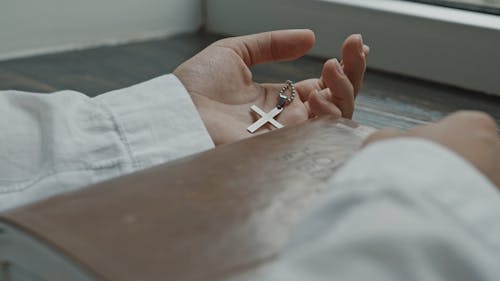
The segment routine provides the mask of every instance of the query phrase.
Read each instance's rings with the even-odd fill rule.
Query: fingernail
[[[358,40],[359,38],[359,43],[360,43],[358,47],[360,52],[362,52],[364,48],[363,38],[361,34],[357,34]]]
[[[323,89],[322,90],[317,92],[317,93],[321,99],[328,101],[329,101],[328,98],[329,89],[327,88]]]
[[[338,74],[343,75],[344,75],[344,72],[342,67],[338,61],[337,59],[333,59],[334,67],[335,65],[335,70],[336,70]]]
[[[370,47],[368,45],[364,45],[363,48],[363,53],[366,55],[368,55],[370,51]]]
[[[361,34],[357,34],[357,36],[361,44],[362,47],[364,44],[363,38]]]

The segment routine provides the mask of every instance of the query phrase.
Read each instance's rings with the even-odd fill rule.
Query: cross
[[[272,110],[270,112],[266,113],[260,109],[260,108],[255,105],[251,105],[251,109],[262,117],[246,129],[251,133],[253,133],[264,125],[269,122],[270,123],[277,128],[283,128],[284,126],[276,120],[273,118],[283,111],[283,108],[280,108],[276,107]]]

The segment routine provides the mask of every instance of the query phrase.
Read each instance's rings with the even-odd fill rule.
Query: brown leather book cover
[[[229,145],[221,146],[209,151],[74,192],[63,194],[35,204],[19,208],[0,215],[0,222],[14,231],[25,234],[63,257],[90,276],[88,280],[122,281],[127,280],[204,280],[219,280],[241,273],[273,258],[283,247],[294,224],[326,186],[328,180],[339,166],[347,160],[360,146],[363,140],[373,129],[357,125],[351,121],[322,118],[296,126],[278,130]],[[61,266],[48,270],[48,265],[42,275],[57,279]],[[19,265],[28,275],[38,271],[25,262]],[[30,255],[30,247],[24,247],[22,255]],[[13,245],[10,254],[18,251]],[[8,239],[3,237],[4,245]]]

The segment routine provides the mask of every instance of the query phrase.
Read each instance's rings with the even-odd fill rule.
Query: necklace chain
[[[294,83],[290,80],[287,80],[281,90],[280,90],[278,99],[277,108],[280,109],[284,107],[287,103],[290,103],[295,99],[296,95],[296,91]],[[291,93],[290,96],[289,96],[285,94],[288,89]]]

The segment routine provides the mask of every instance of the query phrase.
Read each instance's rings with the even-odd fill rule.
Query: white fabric
[[[488,180],[461,158],[440,146],[427,141],[414,139],[399,139],[372,145],[360,153],[333,178],[328,189],[314,209],[298,227],[288,249],[274,263],[259,271],[251,280],[281,281],[366,280],[422,280],[431,281],[500,280],[500,194]]]
[[[211,148],[213,143],[186,90],[174,75],[167,75],[128,88],[106,93],[92,99],[75,91],[65,91],[49,94],[40,94],[11,91],[0,92],[0,211],[36,201],[59,193],[76,189],[98,182]]]
[[[424,280],[428,281],[497,280],[500,275],[500,194],[489,181],[461,158],[434,143],[415,139],[400,139],[375,144],[362,151],[333,178],[321,201],[297,229],[288,249],[273,263],[259,271],[252,279],[269,281],[370,280]],[[211,148],[213,144],[193,104],[181,83],[171,74],[129,88],[108,93],[95,98],[89,98],[79,93],[68,91],[45,95],[9,91],[0,93],[0,129],[0,210],[4,210],[107,179]]]

